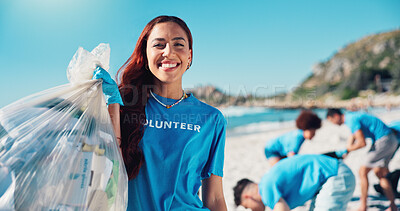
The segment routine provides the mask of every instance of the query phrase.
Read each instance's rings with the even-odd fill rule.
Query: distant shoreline
[[[215,107],[224,108],[232,106],[255,107],[260,107],[280,109],[299,109],[303,108],[307,109],[318,108],[345,108],[351,110],[355,110],[364,109],[370,107],[385,107],[389,110],[391,108],[400,106],[400,96],[390,92],[388,92],[377,94],[365,94],[350,99],[342,100],[333,95],[327,95],[321,99],[314,96],[308,96],[308,97],[292,99],[290,94],[283,96],[267,97],[269,98],[250,96],[235,96],[227,95],[213,86],[206,86],[204,87],[198,87],[197,89],[191,90],[195,97],[204,102]]]

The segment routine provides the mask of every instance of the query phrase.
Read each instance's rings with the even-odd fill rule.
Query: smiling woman
[[[141,34],[132,55],[119,71],[120,81],[119,87],[124,106],[120,108],[118,104],[111,104],[109,109],[116,134],[120,139],[121,150],[130,180],[129,189],[128,210],[226,210],[222,187],[226,122],[221,112],[214,108],[199,101],[192,95],[185,92],[182,88],[182,77],[191,65],[193,53],[191,32],[185,23],[179,18],[172,16],[159,16],[148,23]],[[202,202],[197,194],[202,185]]]
[[[177,23],[171,22],[166,22],[155,25],[148,39],[147,48],[148,66],[153,75],[159,80],[155,80],[156,87],[166,86],[172,88],[162,89],[165,93],[163,94],[171,98],[179,98],[181,96],[180,92],[182,81],[182,76],[189,67],[190,65],[192,54],[192,50],[189,46],[188,42],[188,37],[185,32]],[[154,90],[156,93],[161,91],[161,89]]]

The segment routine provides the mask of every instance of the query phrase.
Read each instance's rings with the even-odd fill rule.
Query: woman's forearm
[[[220,199],[217,198],[211,201],[208,201],[207,204],[205,204],[206,207],[210,209],[210,211],[226,211],[227,209],[226,205],[225,200],[224,198],[220,198]]]
[[[222,182],[222,178],[218,176],[212,174],[210,177],[202,181],[202,198],[204,206],[208,208],[212,211],[226,211],[227,209],[225,199],[223,193]]]
[[[119,147],[121,144],[121,137],[120,120],[120,105],[117,103],[114,104],[110,104],[108,107],[109,115],[110,113],[111,122],[113,126],[114,132],[117,139],[117,143]]]

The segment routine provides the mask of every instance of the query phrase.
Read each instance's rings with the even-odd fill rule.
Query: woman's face
[[[148,38],[146,51],[149,68],[153,75],[162,83],[172,84],[173,83],[182,83],[182,77],[187,68],[187,67],[191,60],[191,49],[189,49],[189,40],[184,30],[177,24],[173,22],[157,23],[152,30]]]

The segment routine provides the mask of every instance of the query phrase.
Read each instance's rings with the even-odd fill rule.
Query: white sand
[[[242,207],[236,208],[233,199],[233,193],[232,189],[236,184],[237,181],[243,178],[248,178],[254,181],[258,182],[262,176],[269,168],[267,161],[264,155],[264,146],[267,141],[282,134],[291,130],[295,129],[294,124],[293,127],[269,132],[264,132],[248,135],[228,137],[226,141],[224,176],[223,181],[225,198],[228,206],[228,210],[247,210]],[[328,122],[324,121],[322,128],[318,130],[312,141],[306,140],[300,150],[299,154],[309,154],[322,153],[339,149],[345,149],[347,138],[350,133],[349,129],[344,125],[339,127]],[[358,209],[360,192],[360,186],[358,176],[358,169],[361,163],[363,154],[368,146],[367,147],[351,153],[344,161],[352,170],[356,177],[357,183],[353,198],[349,204],[348,210],[353,210]],[[378,180],[372,171],[369,175],[370,183],[368,205],[370,211],[381,210],[386,209],[390,203],[387,200],[374,190],[373,185],[378,183]],[[388,123],[395,120],[400,120],[400,110],[389,112],[378,115],[384,122]],[[390,170],[400,169],[400,150],[398,150],[389,166]],[[299,207],[293,210],[299,211],[308,210],[308,201],[305,206]],[[396,199],[396,204],[400,207],[400,199]]]

